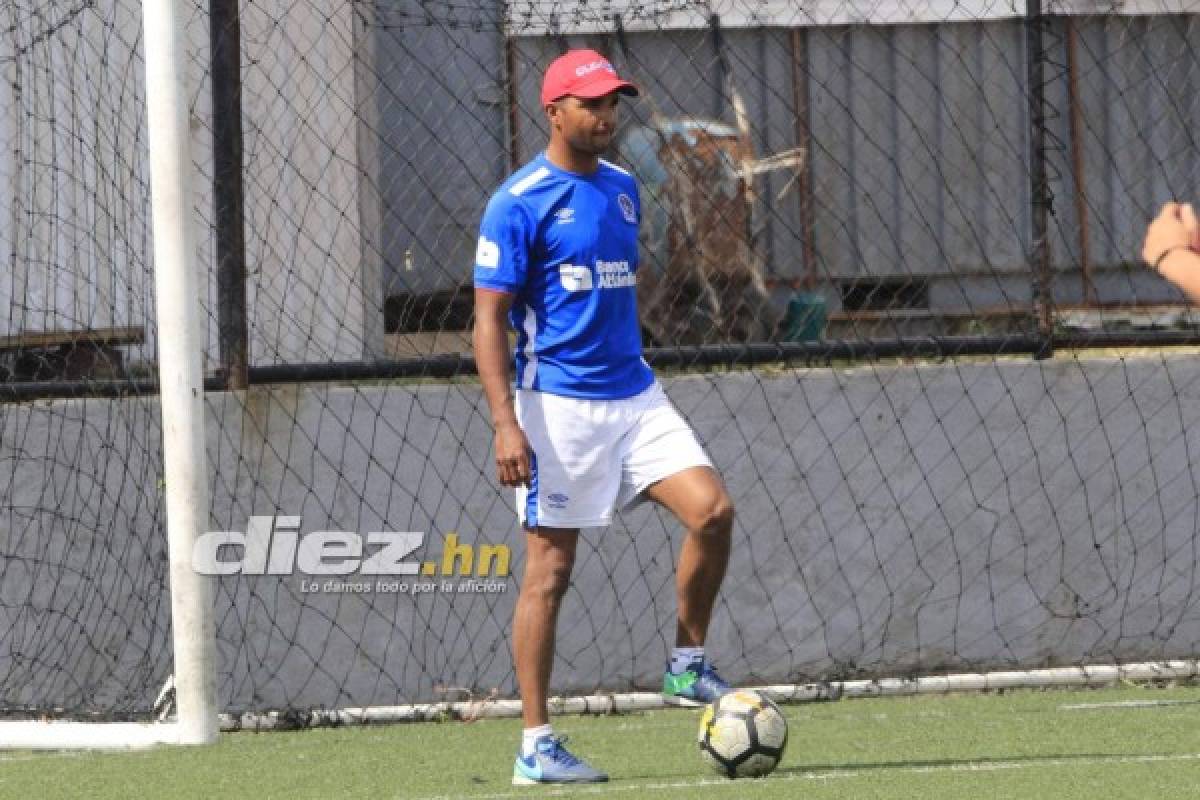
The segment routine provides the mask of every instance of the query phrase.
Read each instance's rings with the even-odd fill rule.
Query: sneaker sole
[[[538,785],[555,786],[590,783],[600,783],[608,781],[608,777],[604,776],[589,780],[552,781],[544,780],[536,780],[524,776],[514,775],[512,779],[512,785],[517,786],[533,786]]]
[[[699,708],[708,704],[706,703],[677,695],[673,695],[663,694],[663,700],[665,704],[674,706],[690,708]]]

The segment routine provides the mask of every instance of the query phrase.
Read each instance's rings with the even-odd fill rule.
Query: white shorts
[[[619,400],[594,400],[562,396],[518,388],[515,403],[516,416],[533,450],[532,478],[528,487],[518,487],[516,494],[517,514],[524,527],[584,528],[610,525],[614,509],[637,505],[646,487],[690,467],[712,465],[692,430],[671,403],[657,381],[639,395]]]

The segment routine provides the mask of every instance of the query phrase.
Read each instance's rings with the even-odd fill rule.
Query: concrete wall
[[[77,8],[15,9],[12,27],[0,36],[0,243],[7,268],[0,271],[0,334],[144,325],[147,343],[127,351],[132,361],[154,359],[153,285],[141,5],[133,0],[104,0]],[[241,20],[242,33],[246,239],[252,364],[360,359],[382,335],[382,287],[377,244],[371,247],[359,221],[359,113],[356,82],[355,18],[351,4],[319,5],[272,0],[246,5]],[[208,15],[197,10],[186,22],[190,74],[198,264],[207,277],[208,356],[217,359],[213,221],[211,96]]]
[[[1198,646],[1196,526],[1200,363],[1192,356],[1124,360],[983,363],[691,376],[664,379],[671,397],[698,430],[739,503],[735,554],[712,628],[711,653],[735,681],[768,681],[1195,656]],[[3,406],[0,419],[5,549],[0,657],[4,701],[147,703],[167,669],[156,406],[142,400]],[[515,575],[522,565],[509,498],[493,481],[486,410],[475,384],[349,388],[284,388],[209,397],[214,529],[244,531],[251,514],[301,515],[301,530],[418,530],[430,533],[419,560],[439,560],[441,535],[454,530],[463,541],[513,543]],[[221,578],[218,600],[222,698],[227,708],[383,704],[438,698],[440,686],[515,692],[507,636],[517,580],[493,594],[354,595],[303,590],[313,575]],[[561,624],[555,690],[653,688],[673,629],[673,562],[680,535],[674,523],[643,507],[607,531],[587,531]]]

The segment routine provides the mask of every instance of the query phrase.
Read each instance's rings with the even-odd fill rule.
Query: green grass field
[[[1012,691],[993,694],[858,699],[785,707],[791,729],[788,750],[780,767],[766,779],[730,782],[707,771],[694,747],[698,711],[670,710],[605,717],[558,717],[553,722],[576,750],[613,775],[611,783],[573,789],[554,787],[513,788],[509,783],[519,721],[492,720],[268,733],[225,734],[215,747],[115,753],[8,753],[0,756],[0,797],[5,798],[368,798],[495,798],[539,796],[662,798],[954,798],[1145,798],[1194,797],[1200,790],[1200,688],[1125,687],[1099,690]]]

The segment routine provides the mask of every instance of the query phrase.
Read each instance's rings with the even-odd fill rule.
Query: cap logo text
[[[598,70],[604,70],[615,75],[616,71],[608,61],[598,60],[580,66],[575,69],[575,75],[578,77],[583,77]]]

